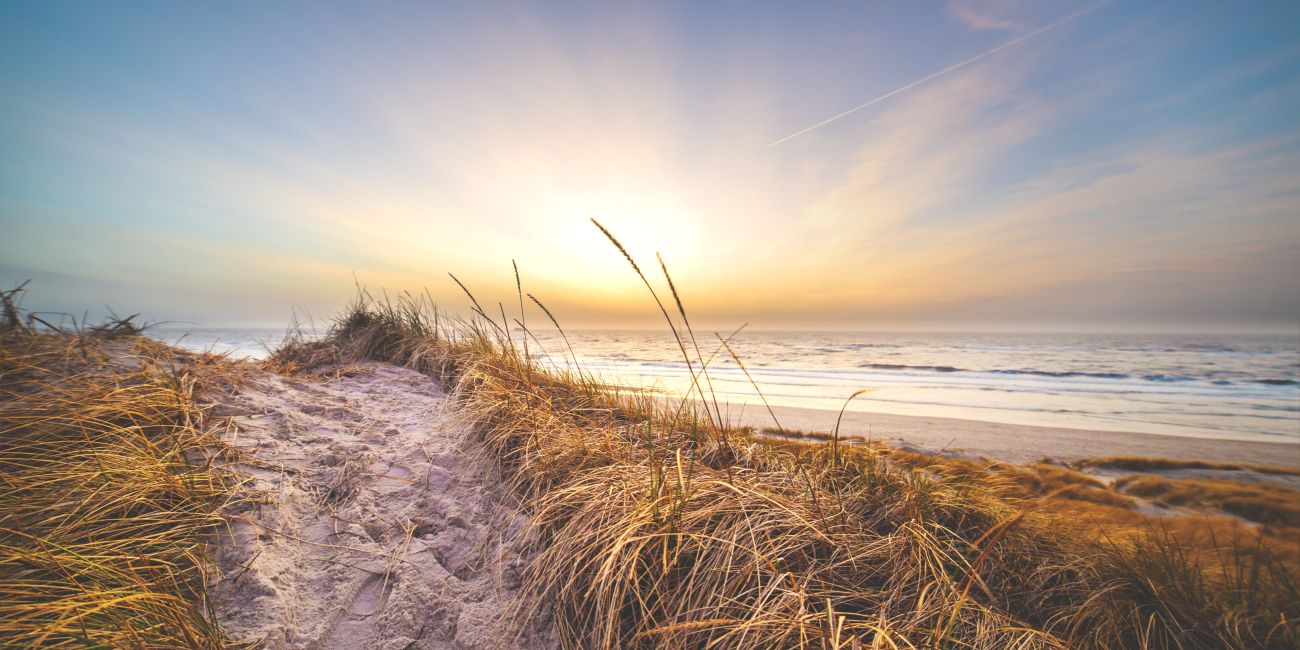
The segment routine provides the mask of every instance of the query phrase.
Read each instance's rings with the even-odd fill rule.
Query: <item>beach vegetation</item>
[[[204,413],[194,398],[194,381],[186,366],[221,361],[198,354],[181,359],[167,346],[143,337],[130,317],[78,330],[55,329],[21,316],[9,292],[4,296],[5,320],[0,330],[0,645],[7,647],[73,648],[94,647],[174,648],[220,648],[225,640],[213,621],[205,590],[209,539],[222,523],[220,510],[236,493],[235,481],[205,461],[221,447],[206,431]]]
[[[1250,483],[1238,480],[1187,478],[1173,478],[1155,475],[1137,474],[1118,479],[1114,485],[1120,492],[1140,497],[1166,506],[1178,508],[1206,508],[1225,512],[1255,523],[1277,526],[1294,526],[1300,522],[1300,492],[1287,487],[1269,483]]]
[[[1251,471],[1263,474],[1286,475],[1300,475],[1300,466],[1291,466],[1245,463],[1230,463],[1195,460],[1172,459],[1153,457],[1106,457],[1085,459],[1071,464],[1079,470],[1100,469],[1123,470],[1141,472],[1188,470]]]

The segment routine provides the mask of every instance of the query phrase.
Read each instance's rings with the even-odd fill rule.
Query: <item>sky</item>
[[[374,293],[424,292],[456,311],[467,302],[447,274],[453,271],[484,303],[515,302],[513,259],[525,285],[571,328],[652,326],[658,312],[629,266],[588,219],[600,219],[648,271],[661,252],[694,322],[708,328],[889,329],[1300,331],[1300,2],[953,0],[946,2],[309,2],[7,2],[0,6],[0,287],[29,280],[26,308],[97,316],[107,310],[210,326],[283,324],[294,312],[327,319],[363,285]]]

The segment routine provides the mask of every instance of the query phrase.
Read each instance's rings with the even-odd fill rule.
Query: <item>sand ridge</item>
[[[248,457],[231,468],[252,480],[249,486],[265,495],[264,502],[244,505],[218,540],[215,557],[219,573],[210,591],[220,624],[234,640],[258,643],[258,647],[367,650],[522,647],[554,647],[552,636],[537,626],[514,630],[506,615],[519,584],[524,561],[514,548],[528,521],[501,498],[465,427],[456,421],[448,397],[432,378],[387,364],[363,363],[320,377],[283,376],[253,369],[240,389],[214,407],[214,413],[234,418],[226,439]]]

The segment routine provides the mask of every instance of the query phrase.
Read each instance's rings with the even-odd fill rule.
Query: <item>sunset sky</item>
[[[945,2],[349,3],[5,2],[0,12],[0,285],[32,279],[27,308],[98,313],[114,310],[210,325],[279,325],[295,310],[328,317],[352,294],[355,278],[373,290],[428,290],[453,309],[465,302],[445,272],[453,271],[484,300],[514,300],[513,258],[531,290],[571,327],[648,326],[656,314],[631,270],[587,219],[604,222],[648,268],[660,250],[697,321],[719,327],[750,321],[755,328],[1259,329],[1296,331],[1300,324],[1300,2],[954,0]]]

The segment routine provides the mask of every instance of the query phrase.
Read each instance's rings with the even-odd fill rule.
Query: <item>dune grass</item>
[[[1247,470],[1265,474],[1290,475],[1300,475],[1300,467],[1243,463],[1226,463],[1206,461],[1197,461],[1142,457],[1105,457],[1085,459],[1072,464],[1079,469],[1116,469],[1132,471],[1156,471],[1204,469],[1215,470]]]
[[[832,441],[835,437],[832,433],[817,431],[805,431],[800,429],[796,429],[776,427],[763,427],[758,430],[760,435],[798,440],[800,439],[809,440]]]
[[[428,373],[447,387],[532,520],[533,559],[526,573],[520,617],[549,608],[567,648],[663,647],[978,648],[1288,648],[1300,643],[1296,558],[1273,553],[1260,534],[1235,520],[1220,518],[1157,520],[1132,510],[1129,499],[1067,468],[966,465],[859,445],[762,437],[724,422],[708,388],[707,370],[721,349],[698,346],[676,287],[666,280],[672,301],[663,299],[618,241],[602,229],[632,266],[670,326],[691,375],[693,399],[668,400],[603,384],[567,359],[538,355],[541,344],[517,320],[496,322],[462,284],[478,316],[469,320],[449,319],[421,295],[378,301],[363,292],[320,341],[292,340],[273,355],[272,364],[297,369],[369,359],[396,363]]]
[[[0,644],[4,647],[43,647],[220,648],[224,639],[212,621],[205,596],[205,536],[222,522],[216,511],[234,487],[224,476],[186,459],[214,444],[203,432],[202,415],[192,397],[192,381],[173,365],[168,348],[140,337],[127,318],[82,332],[36,331],[24,325],[7,299],[7,320],[0,328]]]
[[[1171,507],[1197,507],[1217,509],[1260,524],[1296,527],[1300,533],[1300,492],[1286,487],[1270,484],[1256,484],[1220,479],[1173,479],[1161,476],[1145,475],[1132,475],[1116,480],[1115,487],[1123,493],[1138,496]]]

